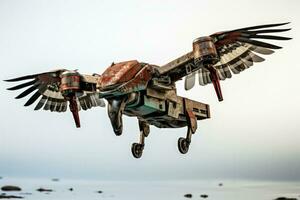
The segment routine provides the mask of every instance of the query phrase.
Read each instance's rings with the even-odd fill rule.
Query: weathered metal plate
[[[185,102],[186,110],[188,110],[193,111],[193,112],[197,118],[197,120],[206,119],[206,118],[210,118],[210,109],[208,104],[206,104],[195,101],[185,98]]]
[[[168,106],[168,115],[177,119],[179,116],[179,115],[182,111],[182,105],[181,103],[177,103],[175,102],[169,101]]]
[[[165,101],[158,100],[158,99],[145,96],[144,97],[144,106],[148,107],[148,108],[163,112],[166,111]]]
[[[177,94],[176,96],[176,91],[175,89],[173,90],[158,91],[158,90],[150,88],[147,88],[147,95],[152,97],[164,100],[170,100],[175,102],[179,102],[180,100],[179,101]]]
[[[107,88],[111,89],[111,87],[119,84],[124,83],[130,80],[140,71],[142,67],[138,61],[134,60],[130,61],[128,61],[115,64],[114,64],[105,70],[103,74],[99,77],[97,86],[101,89],[99,90],[104,90]]]
[[[159,68],[158,69],[161,74],[164,74],[169,72],[181,65],[187,62],[189,62],[193,60],[194,59],[194,55],[193,51],[192,51],[188,53],[168,63],[164,65]]]

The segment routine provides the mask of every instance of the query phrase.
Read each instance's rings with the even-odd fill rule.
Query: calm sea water
[[[7,194],[20,195],[26,199],[39,200],[46,200],[50,199],[61,200],[75,200],[80,199],[97,200],[101,199],[124,200],[139,200],[143,199],[148,200],[174,200],[187,199],[183,195],[189,193],[193,195],[193,199],[204,199],[199,196],[202,194],[208,194],[208,199],[221,200],[271,200],[281,196],[292,197],[300,199],[300,182],[278,182],[246,181],[224,181],[221,187],[217,184],[221,182],[213,181],[147,181],[142,182],[120,181],[89,181],[67,180],[61,180],[58,182],[54,182],[50,180],[36,179],[13,179],[3,177],[0,181],[0,187],[7,184],[20,186],[22,188],[22,192],[6,192]],[[36,189],[41,187],[55,190],[49,193],[41,193],[36,191]],[[96,192],[100,190],[104,192],[100,194]],[[69,188],[73,188],[73,191],[69,191]]]

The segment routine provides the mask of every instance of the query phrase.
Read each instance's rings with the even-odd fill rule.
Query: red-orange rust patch
[[[123,83],[128,81],[132,79],[140,70],[142,68],[139,62],[135,60],[131,60],[133,61],[128,61],[115,64],[106,69],[99,79],[98,83],[98,87],[103,88],[117,84]]]
[[[133,79],[123,86],[123,88],[122,88],[124,92],[128,92],[136,90],[143,88],[146,88],[148,82],[152,77],[152,67],[149,65],[148,65],[144,67]]]

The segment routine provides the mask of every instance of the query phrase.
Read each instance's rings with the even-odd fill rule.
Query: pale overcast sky
[[[299,35],[300,19],[299,12],[300,2],[296,0],[287,1],[283,0],[219,1],[210,0],[178,1],[142,1],[138,0],[124,1],[29,0],[25,1],[9,0],[0,0],[0,52],[1,80],[28,74],[37,73],[59,68],[77,69],[84,74],[101,73],[113,62],[135,59],[145,62],[162,65],[192,49],[192,42],[196,37],[208,35],[215,32],[269,23],[292,22],[288,27],[294,28],[282,35],[295,38],[289,41],[274,42],[284,48],[269,56],[265,56],[266,61],[258,64],[229,80],[222,82],[224,101],[218,102],[212,85],[195,87],[189,91],[184,91],[182,82],[177,83],[179,95],[210,104],[212,119],[198,122],[198,129],[193,138],[189,153],[184,156],[177,151],[177,140],[186,134],[186,128],[178,129],[160,129],[152,127],[146,145],[142,159],[134,159],[131,154],[131,144],[139,139],[139,130],[136,118],[124,117],[124,131],[122,137],[115,137],[105,108],[98,108],[80,113],[82,128],[76,130],[71,113],[52,113],[43,111],[35,112],[32,107],[22,107],[27,99],[17,100],[13,98],[19,93],[5,90],[12,84],[0,82],[1,97],[0,102],[1,129],[0,134],[0,176],[53,177],[111,179],[207,179],[239,178],[300,180],[300,134],[299,115],[300,111],[299,78],[300,68],[298,60],[300,49]]]

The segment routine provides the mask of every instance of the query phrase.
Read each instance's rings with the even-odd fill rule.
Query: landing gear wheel
[[[188,152],[190,143],[186,138],[181,137],[181,138],[178,139],[178,148],[180,152],[180,153],[185,154]]]
[[[134,157],[136,158],[140,158],[142,155],[144,147],[144,145],[137,143],[133,143],[132,146],[131,150]]]

